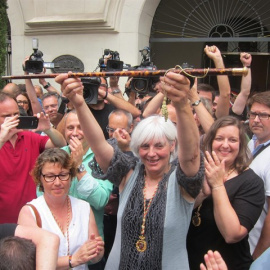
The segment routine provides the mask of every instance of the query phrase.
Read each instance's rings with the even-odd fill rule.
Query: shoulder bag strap
[[[37,225],[39,228],[42,228],[42,223],[41,218],[38,211],[35,206],[31,204],[26,204],[29,206],[33,209],[36,219]]]

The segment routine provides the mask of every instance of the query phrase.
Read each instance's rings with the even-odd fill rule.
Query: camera
[[[37,117],[33,116],[19,116],[19,125],[18,123],[17,129],[36,129],[38,125],[39,119]]]
[[[156,83],[159,81],[159,77],[146,77],[148,78],[142,77],[134,77],[131,82],[130,87],[131,85],[131,91],[132,91],[144,96],[148,94],[150,92],[155,92],[154,88]],[[156,68],[155,66],[148,66],[146,67],[140,66],[130,69],[133,70],[148,70],[152,71],[157,69]]]
[[[42,59],[43,53],[39,50],[38,49],[38,40],[37,38],[33,38],[32,41],[32,47],[34,52],[30,55],[29,60],[25,61],[25,64],[24,71],[26,71],[30,73],[39,73],[43,72],[43,69],[44,67],[50,69],[54,68],[54,63],[44,62],[43,57]]]
[[[146,77],[148,78],[140,77],[134,77],[132,80],[130,85],[131,91],[138,93],[140,95],[144,96],[148,94],[150,92],[155,92],[154,90],[155,84],[159,81],[159,77]],[[153,71],[157,69],[155,65],[151,62],[150,57],[150,48],[148,47],[143,47],[145,48],[139,51],[141,53],[142,59],[141,63],[139,66],[135,66],[129,69],[130,70],[148,70]]]
[[[123,65],[124,65],[123,61],[120,61],[120,57],[118,52],[117,51],[113,51],[109,49],[105,49],[104,52],[103,57],[99,59],[99,63],[100,71],[122,71],[123,69]],[[107,56],[111,56],[111,58],[107,60],[107,65],[105,65],[104,58],[109,57]]]
[[[101,79],[97,77],[85,77],[87,78],[82,78],[81,80],[84,86],[83,94],[86,104],[97,104],[98,100],[98,90],[101,83]]]

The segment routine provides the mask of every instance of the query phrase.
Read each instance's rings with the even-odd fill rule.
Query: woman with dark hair
[[[58,255],[57,269],[71,269],[83,270],[88,269],[87,262],[96,263],[103,257],[104,249],[104,243],[99,235],[94,215],[88,203],[68,195],[72,179],[76,175],[77,167],[71,156],[64,150],[57,148],[52,148],[44,151],[38,158],[32,173],[35,183],[39,186],[41,191],[45,191],[43,195],[27,204],[21,209],[18,220],[18,224],[29,226],[40,227],[59,236],[60,240]]]
[[[17,94],[16,99],[18,106],[23,108],[27,114],[29,116],[33,116],[33,113],[31,103],[27,93],[22,91],[21,91]]]
[[[205,179],[202,191],[196,201],[197,208],[194,209],[187,239],[187,245],[190,267],[190,269],[199,269],[200,264],[208,250],[218,250],[224,259],[229,269],[249,269],[252,262],[252,257],[250,253],[248,241],[248,232],[252,229],[260,214],[265,200],[263,182],[249,167],[250,161],[247,145],[247,138],[242,125],[240,121],[231,116],[225,116],[215,121],[206,135],[204,140],[205,162]]]

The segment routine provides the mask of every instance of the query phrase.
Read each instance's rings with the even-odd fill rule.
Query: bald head
[[[20,91],[20,89],[18,85],[14,83],[8,83],[3,89],[2,91],[5,93],[6,93],[14,97],[16,97]]]

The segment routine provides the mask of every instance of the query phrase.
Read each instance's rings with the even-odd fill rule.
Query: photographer
[[[41,136],[36,133],[15,128],[19,125],[19,108],[16,100],[7,94],[1,92],[0,95],[0,177],[1,190],[0,199],[1,202],[0,207],[0,223],[17,222],[18,214],[22,206],[27,202],[36,197],[36,189],[32,178],[29,173],[32,170],[35,160],[39,154],[48,148],[65,146],[66,142],[62,135],[50,126],[50,122],[47,116],[42,112],[37,115],[39,119],[38,131],[43,131],[49,136]]]

